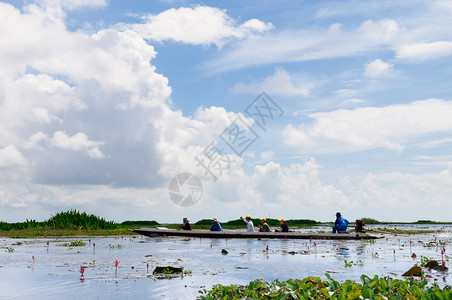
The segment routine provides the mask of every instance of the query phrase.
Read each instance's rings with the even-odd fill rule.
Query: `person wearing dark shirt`
[[[270,232],[270,228],[268,224],[266,222],[266,218],[262,218],[260,219],[261,225],[258,225],[259,231],[260,232]]]
[[[213,223],[211,227],[210,226],[210,231],[223,231],[221,226],[217,219],[215,218],[213,218],[212,221]]]
[[[192,230],[191,227],[191,226],[188,219],[187,218],[183,218],[183,224],[179,226],[184,230]]]
[[[275,232],[287,232],[289,231],[288,226],[285,220],[286,219],[280,218],[282,219],[279,219],[281,225],[280,228],[275,229]]]
[[[347,230],[347,225],[348,227],[349,221],[346,219],[341,217],[341,213],[339,212],[336,213],[336,219],[334,227],[333,225],[333,229],[332,233],[349,233]]]

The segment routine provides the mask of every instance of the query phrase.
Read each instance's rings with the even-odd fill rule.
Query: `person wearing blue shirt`
[[[215,218],[213,219],[212,220],[213,224],[212,225],[210,228],[210,231],[223,231],[221,226],[217,219]]]
[[[341,217],[341,213],[339,212],[336,213],[336,219],[334,227],[333,225],[333,229],[332,233],[349,233],[347,230],[347,225],[348,227],[349,221],[346,219]]]

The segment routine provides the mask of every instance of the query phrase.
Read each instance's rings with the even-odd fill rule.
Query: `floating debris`
[[[163,267],[161,267],[158,266],[154,269],[153,274],[169,274],[182,273],[183,271],[183,267],[161,266]]]
[[[402,276],[422,276],[423,274],[421,267],[417,265],[414,266],[404,273],[403,272]]]

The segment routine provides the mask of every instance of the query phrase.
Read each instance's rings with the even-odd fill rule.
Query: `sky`
[[[243,216],[332,221],[337,211],[350,220],[368,217],[383,221],[452,220],[452,2],[444,0],[358,1],[212,1],[202,2],[178,0],[145,1],[93,0],[0,1],[0,221],[19,222],[29,219],[44,220],[59,211],[75,209],[118,222],[126,220],[155,220],[159,222],[181,222],[184,216],[193,221],[214,217],[223,222]]]

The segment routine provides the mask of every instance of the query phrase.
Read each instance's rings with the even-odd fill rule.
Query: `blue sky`
[[[0,220],[10,222],[33,218],[41,220],[58,211],[74,208],[117,221],[151,219],[161,222],[176,222],[187,216],[191,220],[215,217],[222,221],[245,215],[332,220],[337,210],[350,220],[369,216],[383,221],[450,220],[452,188],[452,75],[452,4],[448,1],[272,1],[171,1],[43,0],[0,2],[0,182]],[[192,172],[202,180],[204,194],[195,205],[187,207],[176,206],[169,198],[168,185],[175,175]],[[264,91],[284,113],[268,120],[264,131],[245,110]],[[214,140],[221,151],[223,166],[215,182],[196,161]],[[253,131],[258,138],[236,154],[219,137],[239,121],[248,137]]]

